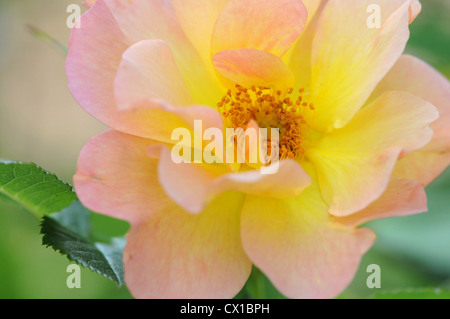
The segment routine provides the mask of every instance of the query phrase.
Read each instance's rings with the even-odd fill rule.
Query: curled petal
[[[374,100],[387,91],[400,91],[409,93],[432,103],[436,107],[439,112],[439,118],[430,125],[434,132],[433,140],[443,137],[450,137],[450,126],[447,124],[450,123],[450,82],[441,74],[426,63],[415,57],[408,55],[403,55],[397,62],[387,75],[382,80],[374,91],[370,99]]]
[[[344,217],[336,217],[335,220],[339,223],[349,226],[355,227],[370,221],[378,219],[399,216],[404,216],[427,211],[427,197],[423,186],[420,182],[393,177],[391,180],[386,190],[381,197],[360,212]]]
[[[387,90],[394,90],[407,92],[430,102],[439,110],[439,119],[431,124],[434,134],[433,138],[430,143],[423,148],[407,156],[399,161],[394,172],[395,175],[409,179],[417,180],[427,185],[443,172],[447,168],[450,163],[450,91],[450,82],[430,66],[417,58],[407,55],[403,55],[398,61],[392,69],[380,83],[372,95],[371,99],[374,99]]]
[[[196,105],[185,107],[175,107],[161,100],[147,99],[131,105],[129,109],[120,112],[121,118],[123,122],[134,127],[135,130],[138,131],[140,136],[154,139],[163,142],[173,144],[171,137],[174,130],[178,128],[187,128],[192,134],[195,124],[196,119],[203,122],[202,129],[203,131],[210,127],[215,128],[221,128],[223,124],[221,116],[216,110],[206,106]]]
[[[138,0],[131,2],[123,0],[100,0],[81,17],[82,28],[73,28],[69,44],[69,51],[66,63],[66,70],[69,87],[75,98],[84,109],[99,120],[116,130],[143,137],[151,137],[142,128],[160,124],[152,122],[146,122],[149,118],[136,117],[134,113],[124,114],[119,111],[116,103],[114,83],[116,75],[122,60],[122,54],[133,44],[142,40],[160,39],[166,42],[170,47],[177,65],[190,92],[198,103],[215,104],[222,91],[216,82],[215,75],[206,73],[200,58],[186,37],[178,24],[169,1],[163,0],[148,1]]]
[[[133,128],[139,131],[141,136],[147,137],[170,143],[171,135],[174,129],[183,127],[194,128],[194,120],[203,120],[203,128],[214,127],[222,128],[222,120],[220,114],[214,109],[206,106],[192,105],[193,99],[178,68],[167,43],[161,40],[144,40],[133,45],[125,51],[115,79],[115,92],[117,105],[124,122],[128,124],[133,123]]]
[[[434,180],[443,172],[447,169],[450,164],[450,142],[448,138],[436,140],[431,143],[419,151],[413,153],[401,159],[397,164],[394,171],[395,176],[403,177],[413,179],[421,182],[425,186],[429,185]]]
[[[411,4],[409,8],[409,22],[412,23],[419,14],[420,14],[422,10],[422,6],[419,0],[411,0]]]
[[[230,80],[245,87],[255,86],[281,88],[285,89],[293,86],[294,80],[293,74],[280,58],[272,54],[262,51],[254,49],[240,49],[236,50],[229,50],[220,52],[215,55],[212,60],[217,71]]]
[[[123,53],[122,58],[115,80],[115,93],[118,108],[123,110],[128,108],[136,102],[149,98],[165,100],[170,104],[178,106],[193,104],[193,99],[187,87],[184,79],[176,64],[169,46],[165,41],[159,40],[144,40],[134,44]]]
[[[310,184],[311,180],[309,176],[296,161],[290,160],[284,160],[279,163],[278,171],[274,174],[263,175],[259,170],[253,170],[244,172],[232,173],[223,172],[220,168],[210,167],[212,165],[202,165],[190,163],[184,163],[176,164],[172,159],[171,151],[165,147],[160,147],[159,178],[161,184],[171,198],[186,210],[192,213],[200,213],[207,203],[219,194],[229,191],[238,191],[250,194],[256,194],[264,196],[283,197],[289,197],[297,195]]]

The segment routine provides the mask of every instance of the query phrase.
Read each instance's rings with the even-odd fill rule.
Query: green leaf
[[[105,236],[99,236],[92,231],[91,220],[92,213],[81,204],[71,186],[50,173],[32,163],[24,163],[4,161],[0,161],[0,202],[16,205],[24,208],[39,218],[43,218],[40,230],[43,235],[43,244],[54,248],[67,256],[69,260],[74,261],[115,281],[120,285],[124,284],[123,273],[122,252],[126,242],[124,238],[112,238]],[[93,238],[101,237],[103,242],[94,241]]]
[[[38,217],[60,211],[71,204],[77,198],[70,185],[57,178],[54,174],[51,174],[36,165],[32,163],[22,163],[16,162],[0,161],[0,201],[12,202],[23,207]]]
[[[413,289],[399,290],[387,292],[383,292],[375,293],[372,298],[375,299],[450,299],[450,291],[439,288],[427,288],[425,289]]]
[[[58,213],[48,216],[44,216],[41,231],[43,235],[43,244],[51,247],[67,256],[69,260],[74,261],[98,273],[115,281],[120,285],[124,285],[124,279],[122,259],[122,252],[126,242],[124,238],[112,238],[110,243],[105,243],[95,242],[91,240],[92,236],[90,221],[91,212],[84,207],[79,201],[75,201],[72,205]]]

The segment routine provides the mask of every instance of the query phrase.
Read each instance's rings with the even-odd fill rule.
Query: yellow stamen
[[[246,129],[248,124],[251,120],[255,120],[261,128],[278,128],[280,132],[280,143],[279,147],[280,151],[279,158],[283,159],[287,158],[296,159],[302,158],[304,154],[303,142],[309,127],[303,116],[305,112],[315,110],[314,103],[305,103],[302,94],[306,91],[302,88],[298,90],[298,96],[293,99],[289,96],[295,91],[292,87],[283,92],[279,90],[275,91],[270,88],[252,86],[248,89],[236,84],[235,89],[229,89],[226,94],[218,104],[219,110],[221,112],[227,127]],[[267,145],[270,146],[270,137]]]

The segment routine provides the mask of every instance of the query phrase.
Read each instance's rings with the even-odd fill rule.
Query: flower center
[[[304,89],[299,89],[294,95],[294,89],[290,88],[284,92],[279,90],[275,91],[270,88],[252,86],[251,88],[247,88],[237,85],[233,89],[229,89],[227,93],[217,105],[223,117],[226,127],[246,129],[251,120],[255,120],[258,124],[260,128],[279,128],[279,154],[280,160],[288,158],[293,159],[302,158],[304,154],[303,143],[307,134],[309,127],[303,116],[306,112],[315,110],[313,103],[308,103],[304,101]]]

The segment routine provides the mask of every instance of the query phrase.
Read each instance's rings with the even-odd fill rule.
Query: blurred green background
[[[67,88],[64,67],[64,57],[51,46],[36,39],[27,32],[26,25],[33,25],[47,32],[67,45],[70,30],[66,27],[67,5],[74,3],[82,4],[82,0],[0,0],[0,158],[23,161],[31,161],[55,173],[69,183],[75,170],[78,153],[86,141],[106,128],[88,115],[76,104]],[[429,212],[413,216],[376,221],[369,224],[378,234],[377,244],[363,257],[358,274],[340,298],[365,298],[376,292],[406,288],[417,288],[432,287],[450,288],[450,169],[428,188]],[[39,231],[39,222],[30,213],[0,203],[0,298],[126,298],[131,297],[126,287],[118,288],[115,283],[86,269],[81,270],[82,289],[69,289],[66,285],[68,259],[50,249],[42,246]],[[411,26],[411,37],[406,51],[428,62],[449,78],[450,72],[450,0],[422,0],[423,12]],[[120,235],[127,225],[96,215],[94,222],[105,234]],[[368,289],[366,285],[367,274],[366,269],[369,264],[378,264],[381,268],[381,289]],[[265,280],[261,279],[266,285],[262,290],[266,297],[280,297]]]

